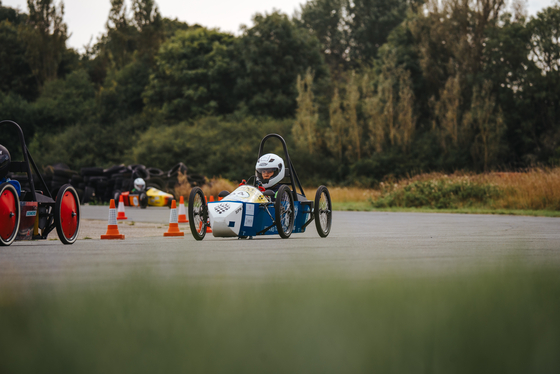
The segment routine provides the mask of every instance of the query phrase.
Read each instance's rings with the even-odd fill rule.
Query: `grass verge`
[[[480,174],[458,172],[448,175],[440,173],[421,174],[413,177],[397,180],[389,178],[374,189],[367,189],[355,187],[336,187],[330,188],[333,205],[335,210],[415,212],[431,212],[521,215],[559,217],[560,213],[560,168],[535,168],[520,172],[495,172]]]
[[[340,211],[367,211],[390,212],[407,212],[430,213],[443,213],[466,214],[489,214],[506,215],[529,216],[560,217],[560,211],[540,210],[503,209],[479,208],[468,208],[446,209],[423,208],[409,207],[392,207],[376,208],[369,202],[365,202],[349,202],[339,203],[333,202],[333,209]]]
[[[372,372],[391,373],[547,373],[560,372],[560,273],[555,269],[508,268],[476,273],[429,278],[408,278],[389,276],[373,280],[355,281],[330,278],[290,282],[270,280],[249,284],[221,282],[191,283],[175,278],[164,280],[144,275],[128,278],[109,287],[86,289],[70,286],[55,290],[30,290],[18,293],[12,289],[0,289],[0,348],[3,353],[0,368],[2,373],[55,373],[68,372],[91,373],[168,373],[177,372],[200,373],[368,373]]]

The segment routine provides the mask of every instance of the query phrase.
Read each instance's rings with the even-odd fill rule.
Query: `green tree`
[[[62,130],[67,127],[84,121],[94,115],[95,99],[95,90],[89,79],[88,74],[83,70],[78,70],[69,74],[63,79],[59,79],[52,81],[46,83],[41,95],[34,104],[37,112],[38,120],[37,128],[43,133],[50,131]]]
[[[313,154],[317,144],[317,133],[316,135],[318,118],[317,108],[314,102],[314,96],[312,91],[314,74],[309,68],[303,79],[298,75],[296,84],[298,92],[296,116],[292,132],[295,143],[303,149],[307,149],[310,154]]]
[[[307,69],[311,68],[315,73],[316,83],[326,78],[328,72],[322,56],[318,40],[310,34],[308,30],[297,27],[287,16],[276,11],[266,15],[257,14],[253,17],[254,27],[242,27],[243,33],[236,45],[239,57],[239,68],[235,94],[242,99],[249,112],[258,115],[267,115],[281,118],[294,116],[297,96],[296,81],[298,75],[304,75]]]
[[[210,116],[169,126],[153,126],[141,135],[132,151],[133,162],[148,165],[156,165],[161,168],[170,168],[179,161],[184,162],[189,168],[189,174],[202,174],[209,177],[220,176],[233,180],[245,179],[254,174],[254,168],[260,141],[266,134],[273,132],[280,134],[291,145],[291,134],[292,120],[280,120],[234,115],[220,117]],[[281,154],[279,143],[269,145],[275,147],[269,150]],[[227,162],[234,159],[236,162]]]
[[[464,144],[464,140],[461,135],[465,135],[465,129],[466,123],[463,122],[461,86],[459,77],[455,76],[449,78],[439,96],[439,100],[432,99],[432,105],[434,112],[434,116],[433,129],[437,132],[440,139],[441,145],[444,151],[448,151],[457,147],[460,141]]]
[[[385,141],[385,125],[386,121],[384,117],[384,106],[382,102],[383,94],[382,94],[384,85],[380,84],[379,86],[380,92],[376,96],[374,93],[373,85],[372,85],[368,74],[365,74],[362,81],[363,107],[364,117],[369,134],[368,144],[372,147],[374,152],[382,153]]]
[[[327,144],[332,153],[334,153],[338,162],[342,161],[344,149],[345,138],[346,138],[344,114],[342,110],[342,102],[340,97],[338,88],[336,86],[329,108],[329,128],[327,136]]]
[[[26,45],[26,59],[37,81],[38,86],[41,87],[47,82],[56,79],[60,63],[66,50],[67,30],[67,26],[63,21],[64,5],[61,1],[57,7],[52,0],[28,0],[29,15],[26,24],[21,26],[20,36]]]
[[[408,7],[408,1],[404,0],[346,0],[346,7],[348,15],[348,26],[351,31],[351,41],[350,58],[355,64],[364,63],[371,63],[377,56],[378,49],[386,42],[390,32],[402,22],[405,18]]]
[[[18,11],[10,8],[1,6],[1,1],[0,4],[0,91],[6,92],[12,92],[17,94],[28,100],[34,100],[38,94],[37,82],[26,60],[26,50],[25,46],[21,41],[18,32],[18,26],[25,23],[26,16]]]
[[[401,70],[401,73],[399,77],[399,85],[397,111],[397,122],[399,137],[399,143],[402,149],[403,153],[407,154],[411,146],[416,128],[417,117],[415,113],[415,98],[409,71]]]
[[[151,61],[157,52],[163,39],[164,34],[163,21],[158,8],[154,0],[132,0],[133,19],[133,23],[138,31],[138,49],[140,56],[146,58]]]
[[[160,109],[166,118],[178,120],[182,120],[206,114],[218,114],[229,113],[233,111],[237,102],[233,93],[235,82],[233,62],[235,52],[233,48],[234,39],[232,35],[202,28],[197,28],[185,31],[177,31],[176,35],[163,44],[156,58],[156,67],[145,93],[146,102],[150,108]]]
[[[347,151],[349,158],[355,161],[361,159],[361,150],[362,146],[361,142],[362,132],[360,124],[358,121],[358,112],[357,114],[360,96],[358,87],[357,78],[354,71],[352,71],[348,82],[346,86],[346,97],[344,103],[344,105],[347,123],[348,136],[347,141]]]
[[[492,84],[486,81],[481,88],[475,87],[470,111],[467,116],[469,123],[471,121],[476,133],[475,140],[472,147],[473,155],[475,159],[482,167],[484,171],[488,171],[489,167],[495,165],[501,148],[501,143],[504,126],[501,110],[496,104],[495,97],[491,94]]]
[[[504,142],[508,147],[506,159],[512,164],[520,165],[527,162],[527,155],[534,154],[537,148],[543,149],[539,137],[540,119],[544,111],[542,105],[546,102],[553,102],[553,98],[548,94],[543,95],[541,81],[543,84],[542,72],[530,58],[532,46],[531,40],[533,33],[522,12],[516,11],[515,15],[507,12],[500,17],[500,27],[494,27],[487,30],[483,57],[484,63],[483,80],[492,82],[496,102],[502,109],[504,124],[508,124],[504,137]]]
[[[558,60],[560,56],[560,5],[555,5],[540,12],[532,19],[527,26],[531,33],[531,52],[530,57],[539,69],[535,70],[529,68],[522,86],[523,96],[519,95],[527,109],[527,118],[523,133],[528,135],[531,146],[528,150],[530,154],[529,161],[546,161],[560,150],[560,64]]]
[[[296,16],[295,20],[298,24],[307,29],[318,39],[322,46],[322,50],[325,57],[326,62],[334,76],[340,76],[348,67],[349,63],[350,31],[346,25],[346,17],[345,0],[311,0],[301,5],[301,11]]]
[[[110,69],[98,93],[98,104],[99,108],[98,112],[99,120],[103,122],[114,123],[119,120],[123,120],[130,116],[141,113],[144,108],[143,94],[149,82],[151,70],[147,59],[137,59],[118,70]]]
[[[123,67],[131,62],[133,53],[137,48],[138,31],[129,17],[127,8],[124,0],[111,0],[111,7],[106,25],[107,30],[107,34],[103,36],[99,42],[99,51],[102,56],[110,62],[112,66],[118,69]]]
[[[301,6],[301,11],[297,16],[298,22],[320,40],[325,58],[333,74],[337,77],[341,77],[341,73],[349,68],[356,68],[364,64],[371,64],[377,56],[378,49],[387,41],[391,31],[401,23],[405,18],[409,3],[415,5],[415,1],[410,2],[405,0],[312,0]]]

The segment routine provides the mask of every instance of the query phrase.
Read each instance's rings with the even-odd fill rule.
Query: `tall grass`
[[[203,282],[174,278],[163,280],[146,276],[128,278],[109,287],[84,288],[67,286],[53,291],[41,290],[18,292],[0,288],[0,372],[5,373],[292,373],[524,373],[560,373],[560,274],[557,269],[495,269],[489,272],[428,278],[386,277],[360,281],[331,278],[287,282],[270,279],[254,283],[230,282]]]
[[[501,188],[504,192],[501,198],[495,201],[494,207],[498,208],[515,209],[552,210],[560,210],[560,168],[544,169],[539,168],[530,170],[522,173],[492,173],[487,176],[488,182],[492,183]]]
[[[388,180],[381,183],[377,189],[367,189],[352,187],[329,187],[333,203],[371,202],[374,207],[418,207],[439,209],[444,208],[474,208],[520,210],[543,210],[556,211],[560,210],[560,168],[534,168],[521,172],[514,172],[510,173],[496,172],[481,174],[458,172],[453,174],[433,173],[427,173],[408,178],[397,180]]]
[[[368,201],[372,199],[375,199],[381,196],[381,191],[373,189],[367,189],[355,187],[332,187],[328,186],[329,191],[332,201],[338,203],[359,202]],[[306,191],[308,198],[313,198],[317,188],[307,188]]]

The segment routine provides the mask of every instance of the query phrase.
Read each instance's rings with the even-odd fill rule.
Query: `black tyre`
[[[53,173],[56,178],[57,176],[67,180],[71,179],[73,176],[78,174],[77,172],[69,169],[54,169]]]
[[[83,176],[102,176],[104,175],[104,171],[102,168],[96,167],[83,167],[85,168],[81,168],[80,173]],[[56,171],[55,174],[56,176]]]
[[[87,186],[84,189],[84,193],[81,200],[82,204],[88,203],[94,200],[95,194],[95,190],[93,187]]]
[[[148,197],[146,193],[145,192],[141,192],[139,197],[139,201],[141,209],[143,209],[147,208],[148,204]]]
[[[11,183],[4,183],[0,185],[0,246],[10,246],[16,238],[19,229],[21,210],[19,197],[15,188]]]
[[[68,184],[61,187],[57,195],[54,211],[54,219],[57,232],[59,238],[63,244],[73,244],[77,239],[80,226],[80,205],[78,195],[76,191],[71,185]]]
[[[115,200],[115,204],[117,204],[118,205],[121,193],[121,191],[119,190],[117,190],[113,192],[113,197],[111,197]]]
[[[133,179],[140,178],[144,179],[145,180],[150,178],[150,174],[148,170],[146,169],[144,165],[137,165],[133,170],[132,177]]]
[[[207,182],[206,177],[202,175],[194,174],[187,176],[187,179],[191,186],[202,186],[206,184]]]
[[[295,217],[293,196],[288,186],[282,185],[277,192],[275,204],[275,219],[276,225],[279,235],[283,238],[289,238],[293,230]]]
[[[151,168],[147,168],[147,170],[150,174],[151,179],[152,178],[157,177],[161,177],[165,175],[164,171],[158,168],[157,168],[149,167]]]
[[[181,172],[181,173],[186,174],[188,170],[187,166],[185,165],[181,162],[180,162],[177,164],[171,169],[167,172],[167,176],[168,178],[175,177]]]
[[[207,228],[208,216],[208,210],[205,198],[203,193],[201,189],[196,187],[191,190],[189,198],[188,212],[189,218],[189,223],[193,237],[197,240],[203,240],[205,236]]]
[[[77,186],[81,183],[83,183],[83,179],[80,175],[76,174],[71,177],[70,182],[73,186]]]
[[[52,177],[52,183],[60,183],[64,184],[68,183],[71,179],[71,178],[60,176],[55,175],[55,176]]]
[[[326,186],[320,186],[317,190],[314,202],[314,218],[316,226],[318,232],[321,237],[327,237],[330,232],[332,220],[332,206],[330,194]]]
[[[103,175],[110,177],[120,172],[121,171],[126,169],[126,166],[122,165],[115,165],[107,169],[104,169],[103,171]]]
[[[163,190],[165,189],[166,183],[160,178],[156,177],[154,178],[150,178],[150,179],[146,181],[146,186],[149,187],[155,187],[156,189]]]

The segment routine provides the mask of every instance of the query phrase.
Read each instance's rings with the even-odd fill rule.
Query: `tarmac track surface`
[[[92,240],[79,239],[74,245],[61,245],[53,232],[48,240],[15,242],[9,247],[0,247],[0,285],[61,285],[67,282],[78,283],[104,282],[118,279],[132,273],[151,273],[161,277],[178,276],[198,281],[257,281],[263,279],[292,280],[323,276],[356,279],[369,279],[389,274],[395,276],[429,276],[469,271],[513,264],[560,267],[560,218],[485,215],[366,212],[334,212],[331,234],[326,238],[319,238],[313,223],[304,234],[293,234],[288,240],[274,236],[264,236],[249,240],[240,240],[233,238],[215,238],[209,233],[202,242],[195,241],[187,224],[180,227],[186,234],[181,238],[163,238],[170,215],[168,208],[127,209],[128,222],[118,224],[127,237],[124,241],[100,240],[98,236],[106,230],[108,208],[99,206],[82,206],[81,236]]]

